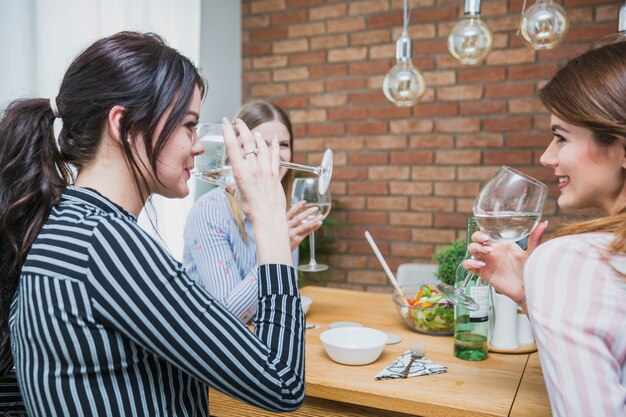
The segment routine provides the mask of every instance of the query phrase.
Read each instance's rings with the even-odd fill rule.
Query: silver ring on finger
[[[247,158],[248,155],[253,154],[256,156],[258,152],[258,150],[256,149],[253,150],[245,153],[244,158],[244,159]]]

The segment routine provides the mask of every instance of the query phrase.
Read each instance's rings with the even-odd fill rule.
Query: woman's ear
[[[121,127],[122,120],[125,115],[125,108],[121,106],[115,106],[111,108],[108,114],[107,123],[107,130],[108,136],[121,146],[122,146]]]

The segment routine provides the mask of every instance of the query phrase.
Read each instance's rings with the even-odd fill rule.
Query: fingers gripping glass
[[[498,171],[483,187],[476,199],[473,208],[474,217],[480,230],[488,235],[491,242],[515,242],[523,239],[528,236],[540,220],[548,190],[546,185],[523,173],[503,165]],[[441,283],[437,285],[438,290],[451,302],[470,311],[476,311],[479,307],[475,300],[466,294],[466,288],[473,275],[468,272],[459,288]],[[462,269],[461,264],[456,270]]]
[[[292,196],[292,204],[296,204],[300,201],[306,201],[305,208],[318,207],[318,212],[309,216],[305,221],[311,221],[315,220],[317,216],[321,216],[323,220],[329,214],[331,207],[331,201],[330,192],[320,193],[318,188],[321,179],[308,177],[310,178],[296,178],[293,185]],[[298,270],[309,272],[317,272],[329,269],[327,265],[317,263],[315,257],[315,233],[311,232],[309,236],[310,242],[310,260],[308,264],[299,266]]]
[[[224,139],[222,135],[221,124],[215,123],[205,123],[198,125],[196,131],[199,137],[200,141],[204,148],[204,153],[195,157],[195,167],[192,171],[193,175],[209,183],[220,186],[231,186],[236,185],[232,172],[232,168],[227,162],[227,157],[225,147]],[[310,172],[319,176],[319,187],[322,194],[326,192],[328,188],[332,177],[333,165],[333,150],[327,149],[324,153],[320,166],[311,166],[281,161],[280,160],[279,167],[284,168]]]

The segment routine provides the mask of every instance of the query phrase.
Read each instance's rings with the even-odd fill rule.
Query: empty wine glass
[[[330,192],[320,193],[319,189],[321,178],[305,177],[307,178],[296,178],[293,185],[292,198],[292,204],[295,204],[302,200],[306,201],[305,207],[318,207],[318,212],[309,216],[305,221],[313,221],[318,215],[323,219],[329,214],[331,207],[331,201]],[[318,264],[315,258],[315,234],[313,230],[309,235],[310,251],[310,260],[308,264],[298,266],[298,270],[309,272],[316,272],[323,271],[328,269],[328,265]]]
[[[191,173],[198,178],[215,185],[222,186],[231,186],[236,185],[232,172],[232,168],[227,162],[224,139],[222,135],[221,124],[215,123],[205,123],[198,125],[196,131],[205,150],[203,154],[195,157],[195,166]],[[284,168],[310,172],[319,176],[319,184],[320,192],[324,194],[328,188],[332,177],[333,165],[333,150],[327,149],[324,153],[320,166],[310,166],[290,162],[280,161],[279,166]],[[236,130],[234,123],[232,127]]]
[[[494,176],[484,185],[476,199],[473,208],[474,217],[480,230],[488,235],[491,242],[516,242],[528,236],[540,220],[548,190],[547,186],[541,182],[521,172],[503,165]],[[451,302],[471,311],[476,311],[479,307],[474,299],[464,293],[466,288],[473,275],[468,272],[463,282],[459,288],[446,284],[441,283],[437,285],[438,290]]]

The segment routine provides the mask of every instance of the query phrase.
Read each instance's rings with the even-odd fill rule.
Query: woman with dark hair
[[[553,169],[560,192],[558,203],[561,208],[598,208],[606,211],[607,216],[567,226],[549,241],[538,246],[548,222],[541,223],[530,236],[527,252],[513,244],[491,244],[484,233],[476,232],[468,249],[477,260],[466,260],[463,265],[521,305],[529,316],[537,340],[540,357],[554,416],[626,416],[626,41],[622,40],[585,53],[566,64],[539,92],[539,97],[551,113],[553,139],[541,157],[542,164]]]
[[[152,193],[178,199],[190,193],[187,184],[195,157],[203,151],[195,131],[205,87],[203,79],[190,61],[153,34],[123,32],[97,41],[75,59],[65,74],[57,98],[20,100],[11,104],[0,121],[0,306],[0,372],[5,373],[13,362],[28,416],[122,416],[207,415],[207,384],[239,399],[266,409],[281,411],[297,409],[304,399],[303,318],[295,273],[291,265],[284,195],[279,181],[278,144],[255,139],[243,122],[237,121],[243,152],[227,119],[223,124],[225,140],[241,196],[241,207],[254,228],[259,261],[258,314],[254,333],[186,275],[183,266],[137,225],[137,216]],[[55,118],[63,122],[60,134],[52,132]]]
[[[183,256],[183,263],[190,277],[194,279],[244,322],[251,321],[257,310],[256,294],[258,290],[258,268],[253,229],[250,221],[244,214],[232,189],[216,188],[200,198],[189,213],[184,234],[185,246]],[[293,134],[291,122],[285,112],[279,106],[266,101],[256,100],[246,104],[240,109],[235,117],[242,120],[250,129],[253,134],[259,134],[268,141],[275,136],[280,148],[279,156],[282,161],[291,162],[293,155]],[[291,248],[293,252],[294,265],[298,265],[298,246],[303,239],[321,226],[321,218],[305,222],[307,217],[316,215],[317,207],[305,209],[305,202],[301,201],[287,210],[287,215]],[[280,174],[286,200],[290,202],[294,172],[281,167]]]

